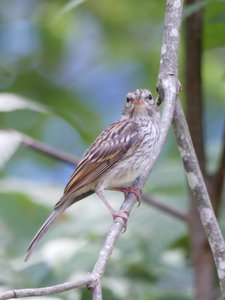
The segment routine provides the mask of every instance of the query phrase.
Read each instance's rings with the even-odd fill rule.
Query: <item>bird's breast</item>
[[[134,152],[129,154],[129,156],[126,156],[115,164],[105,175],[102,182],[103,187],[107,189],[118,187],[127,187],[132,185],[137,177],[138,177],[149,164],[152,157],[157,143],[159,132],[158,128],[154,128],[151,126],[150,128],[146,128],[147,126],[142,128],[142,138],[140,143],[138,147],[134,151]]]

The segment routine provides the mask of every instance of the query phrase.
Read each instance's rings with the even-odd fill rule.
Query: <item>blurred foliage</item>
[[[58,0],[6,0],[0,2],[0,87],[2,94],[0,98],[0,126],[17,130],[79,157],[86,147],[105,126],[120,115],[127,92],[138,87],[151,87],[154,95],[159,62],[165,10],[165,1],[125,0],[121,1],[105,0],[74,1]],[[78,203],[62,216],[58,222],[49,232],[27,264],[23,263],[23,256],[29,241],[62,193],[65,184],[73,168],[21,146],[17,136],[3,131],[0,135],[0,235],[1,239],[0,256],[0,289],[46,286],[70,280],[92,269],[112,219],[95,195]],[[127,231],[119,240],[106,271],[103,281],[103,292],[106,299],[135,299],[146,300],[191,299],[193,294],[193,275],[189,260],[189,239],[187,229],[181,222],[170,216],[144,204],[133,210]],[[205,118],[208,153],[208,165],[211,170],[216,168],[223,125],[225,64],[224,53],[225,38],[223,33],[225,20],[225,6],[224,1],[201,1],[205,11],[204,24],[204,66],[203,75],[205,86],[206,113]],[[166,203],[185,210],[188,204],[184,175],[172,132],[145,190]],[[57,299],[91,299],[90,292],[82,289],[46,298]],[[123,197],[118,193],[107,193],[114,208],[119,206]],[[190,6],[185,8],[184,17],[195,11],[198,7]],[[181,45],[180,66],[181,79],[183,74],[183,45]]]

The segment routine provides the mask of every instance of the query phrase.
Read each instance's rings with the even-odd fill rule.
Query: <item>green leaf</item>
[[[9,160],[14,154],[18,148],[21,142],[21,136],[20,136],[16,133],[12,131],[6,130],[0,130],[0,169],[2,169]]]
[[[59,87],[49,82],[46,82],[46,79],[35,71],[31,71],[23,74],[20,76],[12,87],[12,91],[19,93],[24,93],[24,91],[30,91],[25,95],[29,99],[32,94],[36,102],[47,107],[47,109],[65,120],[71,125],[75,128],[82,138],[87,142],[93,141],[93,136],[95,136],[97,131],[99,131],[99,119],[96,114],[92,107],[90,107],[90,103],[85,100],[86,99],[81,99],[79,95],[75,96],[69,91],[65,89]],[[86,124],[90,124],[89,126]]]
[[[3,112],[7,112],[20,109],[27,109],[41,112],[45,112],[47,111],[47,107],[44,106],[22,96],[17,95],[12,93],[0,93],[0,111]]]

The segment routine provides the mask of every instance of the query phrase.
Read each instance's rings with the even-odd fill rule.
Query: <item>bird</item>
[[[64,190],[64,194],[56,204],[51,215],[47,219],[37,232],[30,243],[25,256],[25,261],[28,260],[32,252],[49,228],[68,207],[82,199],[94,193],[100,198],[109,210],[113,218],[120,217],[124,220],[125,227],[128,216],[126,211],[115,211],[105,197],[103,191],[106,190],[114,190],[123,192],[126,195],[131,192],[135,194],[138,201],[140,201],[141,191],[134,184],[135,180],[143,171],[150,162],[154,154],[160,132],[160,114],[157,102],[153,98],[151,92],[147,89],[137,89],[127,94],[125,106],[120,118],[105,129],[90,146],[83,155],[75,170],[71,176]]]

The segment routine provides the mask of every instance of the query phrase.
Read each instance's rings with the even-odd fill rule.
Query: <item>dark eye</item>
[[[152,100],[152,94],[147,94],[149,95],[145,98],[151,100]]]
[[[129,97],[126,98],[127,103],[129,103],[131,100],[131,98]]]

